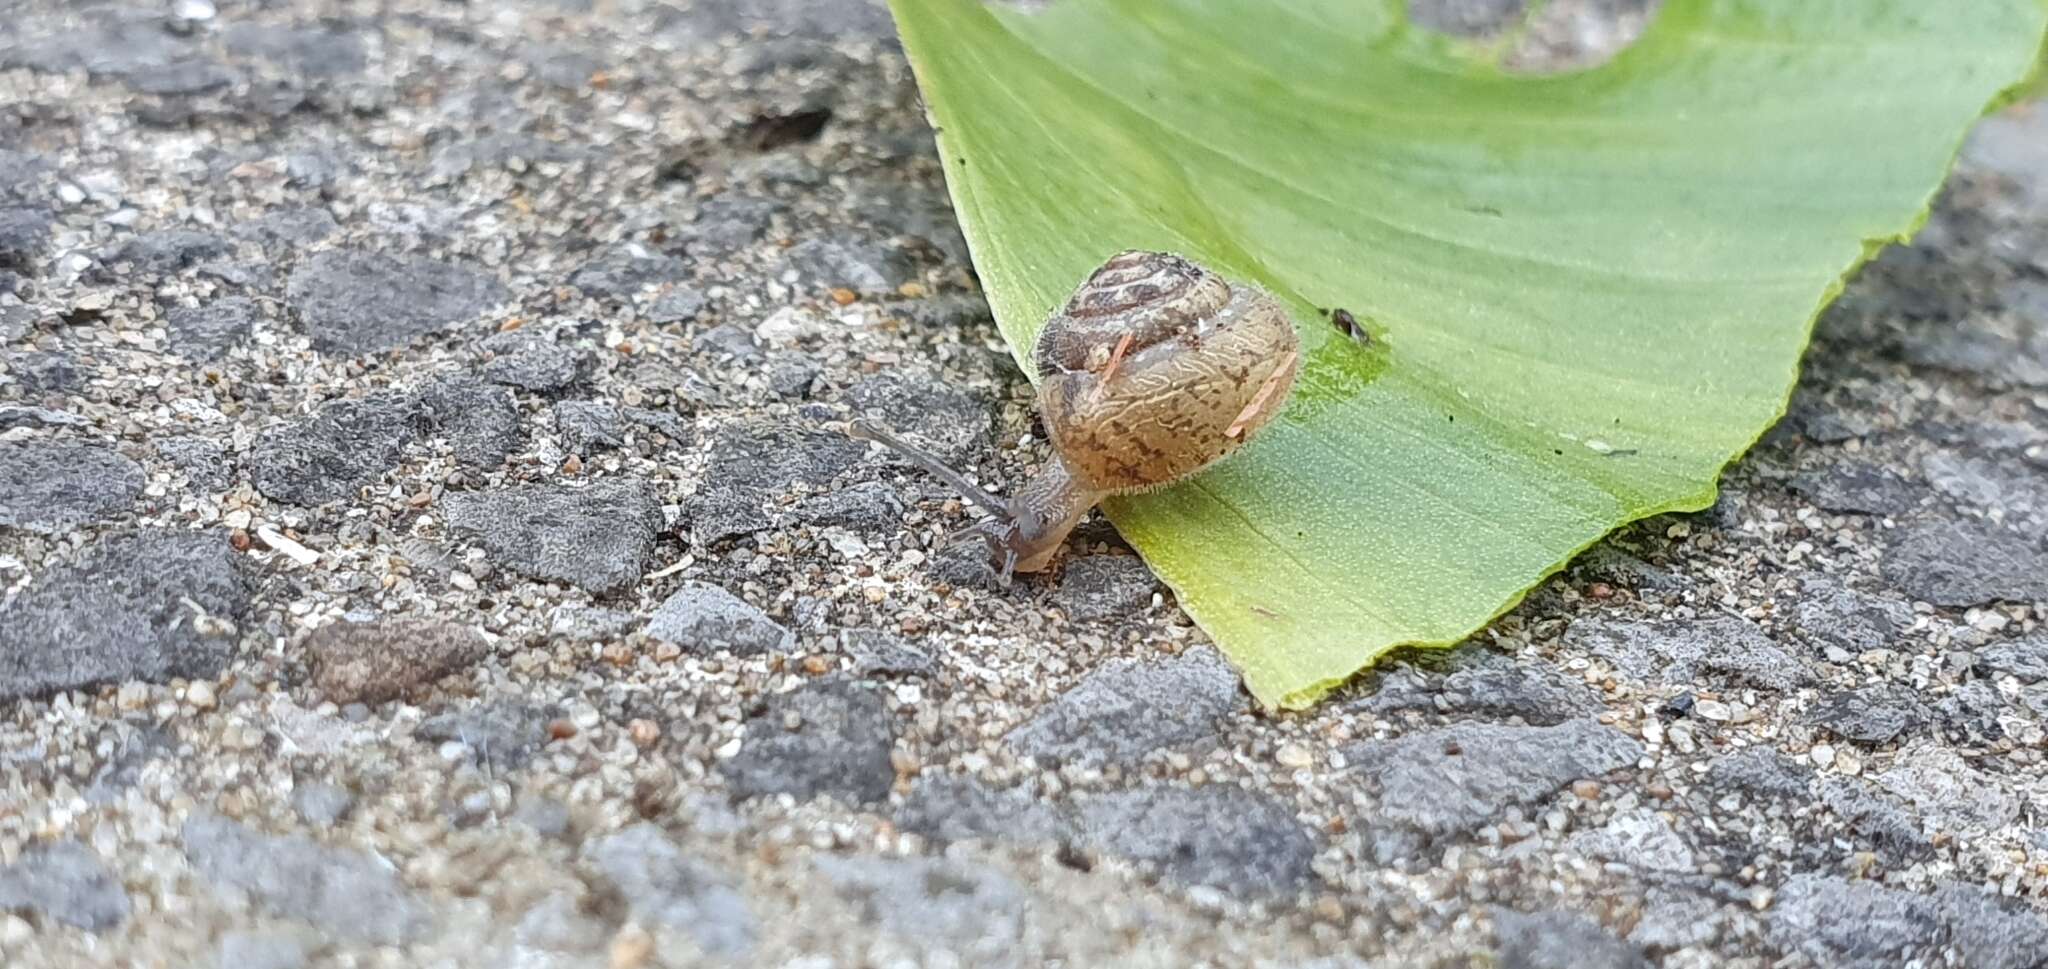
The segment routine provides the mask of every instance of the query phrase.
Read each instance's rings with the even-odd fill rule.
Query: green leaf
[[[2048,0],[1669,0],[1642,40],[1599,69],[1558,76],[1513,76],[1406,22],[1394,0],[1054,0],[1033,10],[977,0],[891,0],[935,126],[950,188],[998,324],[1021,363],[1040,323],[1103,258],[1126,247],[1172,250],[1277,293],[1296,315],[1307,363],[1288,410],[1238,456],[1172,490],[1109,502],[1106,511],[1270,706],[1305,706],[1391,647],[1459,642],[1612,528],[1649,515],[1710,506],[1718,473],[1783,412],[1814,317],[1862,260],[1917,228],[1970,123],[2036,62]],[[1338,336],[1318,311],[1347,307],[1374,332],[1370,349]]]

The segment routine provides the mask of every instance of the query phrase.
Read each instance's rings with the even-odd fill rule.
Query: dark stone
[[[567,582],[601,596],[622,591],[637,582],[645,571],[665,522],[658,494],[652,486],[637,478],[608,478],[577,488],[556,484],[522,485],[485,493],[451,494],[444,499],[444,511],[450,530],[479,544],[494,561],[521,575],[540,580]]]
[[[1641,682],[1688,686],[1706,680],[1773,690],[1788,690],[1810,681],[1812,676],[1799,659],[1776,644],[1752,622],[1729,614],[1684,621],[1642,622],[1590,617],[1574,621],[1565,634],[1570,642],[1613,664],[1621,672]]]
[[[570,453],[584,456],[622,446],[625,439],[625,424],[618,408],[612,404],[593,401],[559,401],[552,406],[551,411],[556,429],[565,449]]]
[[[853,197],[852,211],[864,224],[884,228],[895,234],[915,238],[942,252],[956,265],[969,265],[969,252],[952,207],[944,191],[930,185],[872,181],[854,186],[850,191]]]
[[[1980,378],[1994,385],[2033,388],[2048,387],[2048,342],[2035,337],[2016,338],[1979,328],[1968,318],[1945,322],[1942,326],[1917,328],[1902,335],[1898,341],[1899,355],[1908,363],[1969,377]]]
[[[1599,924],[1582,915],[1561,911],[1524,914],[1497,908],[1494,913],[1497,960],[1501,969],[1650,969],[1651,964],[1635,946],[1618,938]]]
[[[48,202],[54,197],[50,185],[51,165],[40,156],[0,146],[0,201],[24,204]],[[0,62],[4,62],[6,56],[4,51],[0,51]]]
[[[218,442],[202,437],[173,437],[156,439],[153,443],[159,456],[169,462],[188,478],[194,490],[203,493],[220,493],[233,485],[232,467],[224,449]]]
[[[302,329],[311,337],[315,348],[324,353],[358,355],[403,347],[416,338],[468,322],[507,297],[507,290],[496,280],[465,267],[415,256],[397,256],[363,250],[347,249],[319,252],[292,272],[285,291]]]
[[[225,668],[237,634],[235,627],[247,608],[247,585],[223,533],[151,530],[111,536],[88,547],[74,563],[54,566],[0,609],[0,702],[128,680],[161,682],[174,678],[213,679]]]
[[[2007,736],[1999,718],[2006,712],[2007,702],[1996,686],[1984,680],[1976,680],[1963,684],[1937,702],[1935,710],[1937,722],[1944,738],[1963,745],[1986,745]],[[2037,711],[2048,712],[2048,696],[2044,696],[2042,703],[2036,704]]]
[[[1876,744],[1890,743],[1902,734],[1919,729],[1928,723],[1927,712],[1913,692],[1902,688],[1879,685],[1834,694],[1821,701],[1810,716],[1810,721],[1844,739],[1861,743]]]
[[[47,245],[51,221],[46,213],[34,209],[0,208],[0,269],[34,274]]]
[[[554,393],[562,391],[584,380],[592,362],[588,354],[576,348],[514,332],[485,341],[484,347],[495,355],[481,367],[481,375],[492,382],[538,393]]]
[[[1881,568],[1884,577],[1902,592],[1938,606],[1965,607],[2002,600],[2033,601],[2048,599],[2048,549],[2039,541],[1974,518],[1914,522],[1887,533]]]
[[[17,428],[91,428],[92,420],[64,410],[54,410],[50,408],[19,408],[0,403],[0,430],[11,430]]]
[[[128,920],[133,906],[119,878],[110,872],[91,849],[73,840],[31,846],[14,865],[0,867],[0,911],[24,912],[93,933],[113,928]]]
[[[707,329],[697,337],[694,345],[712,359],[723,362],[753,363],[762,359],[763,354],[752,332],[735,324],[725,323]]]
[[[694,320],[701,314],[708,302],[704,292],[685,285],[673,285],[662,291],[648,308],[645,315],[653,323],[676,323]]]
[[[117,10],[104,10],[85,25],[29,34],[11,45],[0,43],[0,68],[19,67],[42,73],[58,74],[82,71],[94,77],[128,80],[147,79],[173,69],[195,57],[192,42],[168,31],[160,20]]]
[[[406,446],[418,438],[424,415],[418,398],[391,392],[370,397],[338,400],[323,404],[312,416],[267,430],[259,436],[248,457],[248,466],[255,489],[272,500],[311,506],[347,499],[397,465]]]
[[[586,263],[571,276],[570,283],[590,296],[626,300],[647,289],[677,283],[687,278],[688,270],[683,261],[634,244],[622,244],[608,249]]]
[[[1977,886],[1953,883],[1939,889],[1931,898],[1938,918],[1942,921],[1949,946],[1961,956],[1961,964],[1972,969],[2040,969],[2048,949],[2048,920],[2033,912],[2023,903],[2016,904],[1987,893]]]
[[[1020,755],[1055,763],[1075,763],[1087,766],[1136,763],[1155,753],[1216,738],[1226,717],[1246,706],[1236,673],[1215,649],[1199,646],[1178,657],[1148,663],[1112,662],[1095,671],[1006,735],[1007,744]]]
[[[652,824],[640,823],[611,835],[589,841],[582,850],[583,860],[621,900],[635,922],[681,932],[691,938],[702,952],[717,958],[734,958],[753,950],[758,933],[758,919],[730,876],[687,852],[674,840]]]
[[[1426,669],[1387,663],[1380,673],[1380,685],[1358,707],[1379,713],[1421,711],[1497,719],[1520,717],[1527,723],[1550,725],[1596,713],[1602,708],[1597,692],[1583,681],[1538,660],[1508,656],[1468,643],[1450,653],[1450,673],[1439,682]]]
[[[821,367],[808,357],[785,355],[773,361],[768,367],[767,376],[770,390],[778,396],[788,399],[801,399],[808,396],[813,385],[821,371]]]
[[[848,658],[850,672],[857,676],[894,675],[930,676],[938,672],[938,664],[929,654],[915,647],[902,636],[880,629],[845,629],[838,636],[842,651]]]
[[[773,215],[783,209],[783,204],[773,199],[734,193],[726,193],[708,198],[699,205],[695,219],[690,223],[676,228],[676,234],[688,243],[691,253],[715,258],[731,253],[761,238],[770,225]]]
[[[0,443],[0,530],[19,529],[52,535],[113,518],[131,510],[147,481],[141,466],[107,446],[39,438],[14,444]]]
[[[102,261],[108,267],[130,266],[136,272],[159,274],[173,273],[191,268],[201,262],[231,254],[232,246],[228,241],[210,232],[166,228],[134,237],[103,254]]]
[[[1926,493],[1923,488],[1882,467],[1848,461],[1842,461],[1824,468],[1799,474],[1789,483],[1792,489],[1826,511],[1874,515],[1899,515],[1916,508]]]
[[[1822,965],[1844,969],[1892,969],[1918,959],[1938,961],[1940,931],[1933,906],[1926,897],[1828,875],[1801,874],[1791,877],[1777,892],[1767,932],[1771,941],[1786,952],[1799,954]]]
[[[1752,747],[1728,754],[1713,760],[1703,779],[1705,786],[1712,791],[1739,794],[1753,800],[1798,803],[1809,800],[1814,772],[1809,766],[1770,748]]]
[[[895,815],[899,827],[942,843],[982,838],[1030,846],[1063,841],[1072,835],[1073,824],[1052,803],[1020,788],[994,789],[972,775],[920,774]]]
[[[1887,646],[1914,620],[1910,604],[1859,591],[1849,587],[1833,576],[1815,573],[1800,578],[1800,596],[1789,611],[1792,625],[1802,637],[1824,646],[1832,646],[1856,655]]]
[[[230,231],[238,238],[256,243],[268,254],[275,256],[320,242],[339,231],[339,224],[326,209],[308,206],[276,209],[237,225]]]
[[[10,355],[6,358],[16,386],[29,395],[44,394],[63,394],[75,391],[83,384],[76,358],[69,353],[57,352],[24,352]]]
[[[1241,897],[1293,895],[1314,882],[1313,860],[1319,849],[1318,840],[1287,804],[1267,794],[1229,784],[1213,783],[1194,789],[1158,784],[1078,798],[1074,811],[1077,841],[1084,848],[1156,866],[1167,880],[1181,885],[1214,887]]]
[[[232,54],[265,62],[285,76],[301,79],[338,79],[362,74],[367,68],[366,46],[360,35],[340,25],[314,26],[277,26],[243,22],[229,25],[222,32],[223,43]]]
[[[419,399],[429,431],[445,440],[458,463],[469,468],[491,471],[500,468],[508,457],[522,446],[519,410],[510,391],[467,376],[447,375],[430,382],[420,389]]]
[[[1875,429],[1867,417],[1836,406],[1814,394],[1799,392],[1786,415],[1786,422],[1794,427],[1807,439],[1816,443],[1833,444],[1867,436]]]
[[[985,299],[977,295],[941,294],[913,300],[905,300],[886,303],[884,307],[888,314],[915,326],[948,332],[993,324],[993,317]]]
[[[657,639],[675,644],[693,653],[706,653],[723,648],[742,656],[789,650],[795,643],[793,634],[755,607],[722,588],[702,582],[687,582],[663,602],[650,617],[646,629],[647,634]]]
[[[1091,622],[1139,618],[1150,608],[1157,580],[1142,559],[1133,555],[1091,555],[1067,560],[1062,567],[1058,584],[1051,596],[1053,603],[1061,608],[1071,621]]]
[[[340,704],[357,703],[376,704],[395,699],[423,697],[437,680],[468,669],[490,656],[490,644],[471,627],[427,619],[392,618],[363,623],[337,622],[321,627],[306,638],[300,649],[313,672],[313,681],[326,698]]]
[[[1439,689],[1433,692],[1447,712],[1499,719],[1519,717],[1531,725],[1552,725],[1600,711],[1603,707],[1598,694],[1582,680],[1568,675],[1540,661],[1507,656],[1487,650],[1474,650],[1444,679]]]
[[[181,831],[186,855],[203,881],[218,890],[229,889],[245,893],[261,908],[279,916],[301,919],[341,938],[377,945],[394,945],[424,937],[432,925],[427,907],[403,884],[388,863],[359,851],[323,845],[304,836],[275,836],[262,834],[234,821],[203,812],[189,817]]]
[[[917,277],[916,267],[907,254],[890,243],[856,237],[807,239],[786,250],[783,265],[814,289],[841,287],[864,293],[889,293]]]
[[[167,312],[165,318],[171,344],[176,351],[194,360],[213,361],[225,356],[230,349],[250,336],[260,316],[254,301],[243,297],[227,297],[196,307],[174,307]]]
[[[687,444],[694,439],[694,430],[670,411],[631,407],[620,408],[620,414],[629,422],[654,432],[657,442],[664,438],[671,444]]]
[[[922,371],[887,373],[865,378],[847,389],[846,399],[861,416],[879,420],[882,424],[915,439],[948,461],[965,462],[986,449],[993,437],[993,402],[977,394],[953,387],[938,374]]]
[[[2020,462],[1979,453],[1935,452],[1923,458],[1922,470],[1933,489],[1963,504],[2000,513],[2007,524],[2038,533],[2048,529],[2048,474]]]
[[[1819,799],[1843,824],[1850,833],[1889,860],[1902,865],[1931,854],[1932,846],[1917,820],[1893,802],[1872,793],[1862,784],[1845,778],[1830,777],[1819,786]]]
[[[848,679],[820,679],[791,692],[770,697],[759,711],[748,717],[742,750],[720,768],[730,789],[740,798],[787,793],[801,800],[828,794],[859,805],[885,801],[896,777],[890,756],[895,736],[893,719],[878,693]]]
[[[893,534],[901,530],[908,509],[894,488],[880,482],[861,482],[825,494],[808,497],[797,504],[793,514],[799,520],[817,527],[843,527],[866,534]]]
[[[1980,649],[1976,655],[1976,670],[1985,675],[2010,675],[2025,683],[2048,681],[2048,632],[2038,632],[2022,640],[1997,643]]]
[[[217,91],[231,86],[238,77],[234,72],[216,63],[199,59],[187,59],[142,71],[133,72],[125,79],[128,86],[144,94],[171,97],[188,97]]]
[[[1347,749],[1346,756],[1378,798],[1378,816],[1434,836],[1464,831],[1497,819],[1509,808],[1541,802],[1575,780],[1598,777],[1634,764],[1643,752],[1639,741],[1587,718],[1546,727],[1465,723],[1419,732],[1395,740],[1366,742]]]
[[[784,425],[755,422],[729,425],[720,430],[711,449],[705,478],[697,493],[685,505],[685,516],[690,520],[691,544],[702,547],[771,527],[773,522],[763,506],[795,483],[821,487],[858,461],[865,452],[865,445],[838,434],[801,430]]]
[[[492,701],[458,712],[441,714],[421,722],[414,736],[418,739],[435,743],[454,741],[466,745],[486,763],[501,768],[518,769],[528,764],[550,740],[550,723],[563,715],[558,708],[511,700]]]
[[[23,338],[33,329],[38,315],[29,306],[0,302],[0,346],[5,346]],[[4,292],[6,287],[0,285],[0,292]]]

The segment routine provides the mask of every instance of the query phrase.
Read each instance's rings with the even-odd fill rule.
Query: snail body
[[[1238,450],[1283,407],[1299,370],[1298,338],[1286,311],[1273,297],[1256,287],[1232,283],[1181,256],[1133,249],[1112,257],[1087,278],[1041,330],[1030,359],[1040,378],[1035,399],[1052,446],[1052,461],[1006,501],[992,499],[936,458],[867,423],[856,423],[852,434],[898,449],[994,515],[969,531],[986,542],[1003,585],[1015,571],[1036,572],[1048,565],[1073,527],[1104,497],[1158,489],[1186,479]]]

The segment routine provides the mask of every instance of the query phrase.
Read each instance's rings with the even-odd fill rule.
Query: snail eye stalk
[[[1013,528],[1016,516],[1012,509],[971,482],[934,454],[900,439],[871,420],[863,419],[850,424],[846,433],[851,438],[879,443],[896,451],[959,492],[966,500],[989,513],[1006,526]]]

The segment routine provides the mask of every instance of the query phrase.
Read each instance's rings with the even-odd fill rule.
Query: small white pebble
[[[444,741],[437,749],[437,753],[444,762],[455,763],[467,759],[470,753],[470,749],[468,745],[458,741]]]
[[[449,578],[450,584],[461,590],[473,592],[479,588],[476,580],[466,572],[457,570],[450,573]]]
[[[1835,761],[1836,753],[1833,747],[1827,744],[1816,744],[1809,752],[1809,759],[1816,767],[1824,769],[1829,768]]]
[[[186,700],[194,709],[205,710],[212,709],[217,703],[215,688],[211,682],[199,681],[189,685],[186,691]]]
[[[1301,744],[1291,741],[1282,744],[1275,753],[1276,761],[1283,766],[1292,769],[1304,769],[1313,765],[1313,757],[1310,751]]]
[[[1697,702],[1695,710],[1704,719],[1723,722],[1730,720],[1734,713],[1728,704],[1715,700],[1702,699]]]

